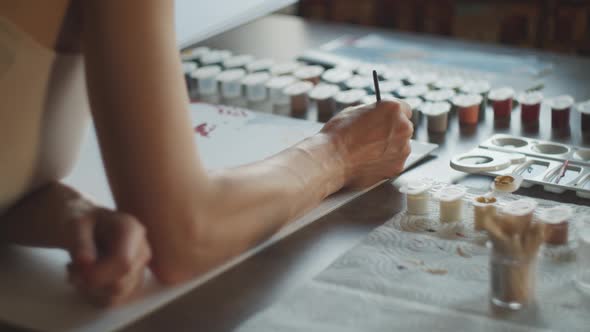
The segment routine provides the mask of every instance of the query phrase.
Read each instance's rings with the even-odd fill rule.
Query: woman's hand
[[[90,213],[77,218],[71,222],[70,248],[68,248],[72,261],[68,266],[68,280],[85,296],[92,302],[104,306],[113,306],[126,301],[139,289],[143,282],[146,267],[151,257],[151,251],[145,235],[145,229],[133,216],[101,208],[96,208]]]
[[[346,187],[365,187],[370,186],[380,181],[397,175],[403,170],[405,162],[411,151],[410,142],[413,132],[413,127],[410,121],[411,115],[411,109],[406,103],[402,102],[383,101],[376,104],[365,105],[347,109],[341,112],[327,123],[322,130],[322,133],[327,134],[335,144],[346,166]]]

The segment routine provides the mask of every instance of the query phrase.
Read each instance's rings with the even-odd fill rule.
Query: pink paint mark
[[[209,137],[209,134],[217,127],[214,125],[210,125],[206,123],[201,123],[194,128],[195,132],[203,137]]]

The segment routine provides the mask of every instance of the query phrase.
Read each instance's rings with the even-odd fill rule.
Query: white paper
[[[181,48],[203,40],[214,35],[248,22],[294,3],[297,0],[217,0],[213,1],[201,0],[175,0],[175,7],[176,31],[178,44]]]
[[[286,227],[264,243],[203,276],[177,287],[165,288],[157,284],[150,276],[147,284],[137,298],[129,304],[111,310],[101,310],[84,302],[66,282],[65,266],[68,262],[68,257],[64,251],[13,247],[0,249],[0,320],[22,327],[43,331],[107,331],[120,328],[142,317],[202,284],[208,280],[288,235],[348,202],[363,193],[357,191],[340,193],[328,198],[318,207]],[[317,123],[255,113],[237,109],[200,104],[192,104],[190,112],[193,127],[202,129],[195,135],[201,158],[208,169],[235,166],[262,159],[276,153],[318,131],[322,126]],[[99,203],[110,207],[114,206],[105,176],[95,135],[91,129],[88,134],[82,148],[80,159],[72,173],[64,182],[91,196]],[[413,152],[405,166],[413,164],[435,149],[437,145],[412,142]]]

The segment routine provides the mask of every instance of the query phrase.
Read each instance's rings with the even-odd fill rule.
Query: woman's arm
[[[406,105],[387,103],[348,112],[333,120],[322,132],[266,160],[246,166],[207,174],[199,160],[187,111],[188,99],[181,73],[178,53],[175,42],[173,0],[86,0],[84,4],[84,49],[91,106],[105,167],[118,208],[137,217],[146,226],[153,251],[153,271],[164,282],[178,282],[199,274],[250,247],[346,184],[364,185],[398,173],[409,151],[410,124]]]

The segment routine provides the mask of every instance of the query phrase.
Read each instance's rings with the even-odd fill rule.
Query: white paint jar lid
[[[353,75],[351,71],[347,69],[341,68],[333,68],[326,71],[322,74],[321,78],[325,81],[332,84],[340,84],[346,81],[352,77]]]
[[[209,52],[202,55],[200,59],[201,64],[204,66],[215,64],[220,64],[225,60],[230,57],[231,57],[232,53],[230,51],[224,50],[214,50]]]
[[[423,180],[413,180],[415,181],[410,181],[406,183],[401,187],[399,191],[402,193],[409,195],[420,195],[425,193],[429,191],[432,187],[432,183],[431,181]]]
[[[465,83],[460,89],[463,92],[469,94],[483,94],[487,93],[490,89],[491,87],[489,82],[484,80],[481,80],[477,81],[473,81]]]
[[[325,70],[324,69],[323,67],[316,65],[311,65],[307,66],[301,67],[294,71],[293,75],[297,78],[301,80],[307,80],[316,78],[321,76]]]
[[[344,85],[350,89],[365,89],[370,87],[373,82],[373,78],[368,76],[366,76],[354,75],[344,82]]]
[[[313,83],[306,81],[300,81],[290,85],[283,90],[283,93],[288,96],[297,96],[299,95],[306,94],[313,89],[314,86]]]
[[[390,93],[394,92],[399,89],[403,85],[401,81],[389,80],[385,80],[387,81],[380,81],[379,84],[380,92],[383,93]],[[374,84],[370,84],[369,86],[370,90],[374,93],[376,93]]]
[[[434,84],[434,86],[440,89],[455,89],[460,87],[464,84],[464,80],[460,77],[456,76],[455,77],[451,77],[439,78]]]
[[[420,85],[424,84],[425,85],[432,84],[436,82],[438,78],[438,74],[431,72],[427,72],[425,73],[415,73],[411,75],[407,78],[407,81],[411,84],[416,85]]]
[[[314,100],[325,100],[333,97],[338,93],[340,92],[340,88],[338,86],[331,84],[320,84],[315,87],[309,92],[309,97]]]
[[[451,109],[451,105],[447,102],[442,101],[444,102],[437,102],[433,103],[429,102],[423,103],[420,107],[421,112],[428,116],[438,116],[449,113]]]
[[[576,107],[577,111],[583,114],[590,114],[590,100],[588,101],[584,101],[586,102],[581,103]]]
[[[480,105],[483,99],[481,95],[477,94],[461,94],[463,95],[458,95],[453,98],[452,102],[455,106],[463,108],[467,107],[471,107],[476,105]]]
[[[489,93],[488,98],[493,101],[502,101],[510,99],[514,97],[515,93],[514,89],[510,87],[502,87],[500,88],[492,89]]]
[[[254,61],[254,57],[251,55],[237,55],[229,58],[223,61],[223,67],[227,69],[239,68],[244,67],[249,63],[253,61]]]
[[[414,97],[419,97],[425,94],[429,91],[428,87],[425,85],[411,85],[407,86],[403,86],[401,87],[396,91],[399,96],[403,98]]]
[[[271,74],[275,76],[279,76],[291,74],[296,70],[301,67],[303,66],[303,64],[299,62],[292,61],[290,62],[286,62],[274,64],[270,69]]]
[[[423,103],[422,99],[413,97],[408,98],[401,99],[403,102],[407,103],[411,110],[419,110],[421,105],[423,104]]]
[[[521,199],[516,201],[510,202],[505,205],[502,210],[502,213],[513,216],[522,216],[533,213],[538,206],[537,202],[531,199]]]
[[[436,198],[440,201],[445,202],[449,202],[456,201],[461,199],[465,196],[467,192],[465,188],[460,186],[451,186],[440,189],[436,195]]]
[[[335,101],[341,104],[346,104],[344,105],[351,104],[360,103],[362,100],[367,94],[368,93],[364,90],[360,89],[352,89],[354,90],[349,90],[340,92],[334,97]]]
[[[195,62],[183,61],[182,64],[182,69],[184,74],[189,74],[198,68],[198,67]]]
[[[550,103],[552,109],[555,110],[565,110],[570,108],[574,103],[575,102],[573,97],[569,95],[563,95],[550,99],[549,101],[549,105]]]
[[[262,59],[254,60],[246,65],[246,70],[251,73],[253,72],[264,71],[270,70],[271,66],[273,66],[275,61],[269,58],[266,58]]]
[[[534,92],[526,92],[519,95],[518,100],[520,104],[525,105],[533,105],[540,104],[543,100],[543,95],[542,93],[537,91],[532,91]]]
[[[573,212],[571,208],[567,206],[558,206],[546,209],[541,212],[539,216],[540,221],[547,224],[559,224],[564,222],[568,222],[571,217],[573,216]]]
[[[449,100],[455,96],[456,95],[453,89],[442,89],[440,90],[435,90],[427,92],[424,96],[424,99],[428,101],[434,102],[445,101]]]

